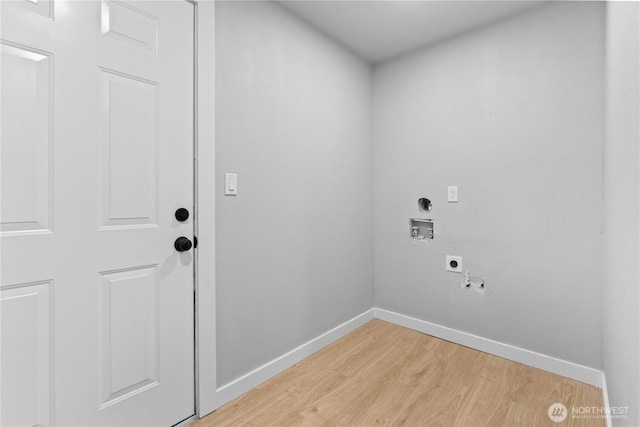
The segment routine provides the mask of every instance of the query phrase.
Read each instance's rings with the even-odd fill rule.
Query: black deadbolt
[[[455,260],[451,260],[450,263],[449,263],[452,268],[456,268],[458,266],[458,262]]]
[[[187,237],[181,236],[175,240],[174,245],[175,249],[180,252],[189,251],[192,247],[192,243]]]
[[[183,208],[180,208],[176,210],[175,215],[176,220],[180,221],[181,222],[186,221],[189,217],[189,212],[187,209]]]

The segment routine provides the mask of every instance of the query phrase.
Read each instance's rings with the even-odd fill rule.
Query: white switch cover
[[[456,256],[446,255],[446,269],[447,271],[458,272],[462,272],[462,257]]]
[[[448,202],[458,202],[458,187],[456,186],[448,186]]]
[[[225,173],[225,195],[237,195],[238,193],[237,178],[237,174],[233,173]]]

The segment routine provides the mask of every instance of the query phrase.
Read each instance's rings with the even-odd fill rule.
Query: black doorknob
[[[189,212],[187,209],[183,208],[180,208],[175,211],[175,219],[181,222],[186,221],[189,217]]]
[[[187,237],[181,236],[176,239],[174,243],[174,246],[177,251],[182,252],[190,250],[192,247],[192,243]]]

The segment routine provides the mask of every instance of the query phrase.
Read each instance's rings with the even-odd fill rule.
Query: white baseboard
[[[216,400],[213,406],[216,409],[245,393],[363,325],[375,318],[487,353],[570,378],[575,380],[602,388],[605,408],[609,405],[604,373],[602,371],[496,341],[390,311],[378,308],[372,308],[359,315],[246,374],[216,390]],[[607,418],[607,427],[611,427],[611,420]]]
[[[601,386],[603,398],[603,405],[605,409],[606,419],[606,427],[612,427],[612,423],[611,416],[609,410],[610,406],[607,388],[606,381],[605,373],[601,371]]]
[[[553,373],[598,387],[602,388],[603,375],[602,371],[521,348],[443,326],[383,309],[374,308],[375,318],[389,322],[471,348]]]
[[[311,340],[233,381],[217,389],[215,407],[218,408],[259,385],[316,352],[358,328],[374,318],[374,309],[369,309],[363,313]]]

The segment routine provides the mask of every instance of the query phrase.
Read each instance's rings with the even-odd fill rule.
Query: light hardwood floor
[[[605,419],[572,419],[572,407],[602,407],[602,391],[592,386],[468,348],[378,320],[372,320],[360,328],[207,416],[193,423],[189,427],[257,426],[505,426],[605,426]],[[568,407],[568,417],[561,423],[552,423],[547,414],[549,406],[557,401]]]

